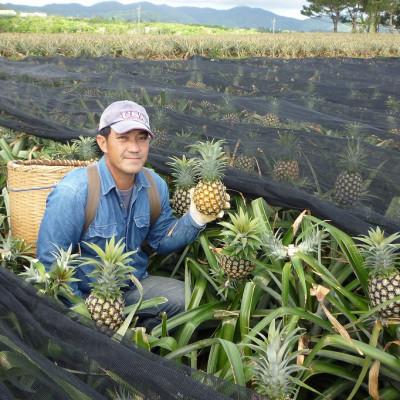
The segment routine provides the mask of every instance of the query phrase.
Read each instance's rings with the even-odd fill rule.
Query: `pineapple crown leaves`
[[[340,156],[338,163],[340,167],[351,173],[355,173],[360,171],[364,167],[365,163],[366,156],[362,147],[359,139],[349,139],[347,145],[346,150],[343,155]]]
[[[299,138],[292,132],[286,132],[282,133],[278,133],[278,138],[275,140],[279,147],[279,154],[281,160],[297,160],[300,154],[300,149]]]
[[[262,247],[265,253],[269,255],[273,259],[278,260],[287,259],[287,250],[286,246],[282,243],[282,234],[280,230],[274,232],[270,231],[266,232],[262,235]]]
[[[89,161],[97,158],[98,156],[98,149],[96,141],[97,140],[93,137],[89,137],[79,136],[79,138],[72,141],[73,144],[76,144],[76,153],[78,157],[79,160],[85,160]]]
[[[197,152],[201,158],[196,159],[195,171],[198,177],[206,181],[214,181],[222,178],[224,174],[228,159],[223,149],[223,144],[226,143],[222,140],[218,140],[216,141],[213,140],[204,142],[199,141],[190,146],[190,150]]]
[[[82,265],[91,265],[95,268],[87,275],[95,280],[90,283],[92,291],[96,296],[114,300],[121,296],[121,288],[128,286],[127,280],[129,275],[134,271],[134,268],[128,264],[132,260],[131,256],[137,252],[135,251],[124,252],[125,245],[122,238],[115,244],[115,235],[111,239],[106,241],[105,249],[103,251],[97,244],[84,242],[88,247],[96,253],[97,258],[87,257],[83,259]]]
[[[172,161],[167,163],[167,165],[171,166],[172,171],[171,174],[174,179],[175,184],[177,188],[181,188],[185,190],[195,186],[196,182],[195,170],[196,160],[192,159],[187,159],[185,155],[183,155],[182,158],[174,157],[169,157]]]
[[[355,239],[361,242],[358,246],[364,259],[364,265],[371,270],[371,275],[385,275],[397,270],[396,265],[400,259],[400,244],[395,242],[399,241],[400,237],[400,231],[389,236],[385,237],[384,231],[378,227],[375,229],[371,229],[368,231],[368,235],[364,235]]]
[[[247,345],[255,351],[255,355],[249,357],[254,370],[254,376],[253,381],[257,388],[259,393],[266,395],[270,400],[279,400],[290,397],[296,389],[296,379],[292,376],[306,368],[296,364],[296,357],[304,352],[292,350],[300,337],[299,328],[289,331],[285,328],[281,329],[281,322],[276,328],[274,320],[269,326],[267,338],[258,331],[258,337],[249,337],[253,343]]]
[[[241,207],[237,214],[229,213],[229,215],[231,222],[224,221],[219,223],[224,229],[222,229],[220,235],[222,236],[224,245],[224,253],[228,255],[244,258],[254,257],[256,253],[261,246],[262,225],[257,217],[250,217]]]
[[[33,263],[33,261],[28,269],[27,267],[25,272],[20,275],[25,275],[25,279],[38,284],[44,284],[44,287],[40,290],[47,295],[57,297],[57,295],[62,294],[66,292],[72,295],[72,290],[70,286],[71,283],[79,281],[79,279],[74,278],[75,270],[78,260],[79,254],[72,254],[72,245],[70,245],[67,250],[60,247],[56,246],[56,250],[51,254],[54,256],[54,261],[48,272],[46,272],[43,265],[39,262]]]
[[[297,250],[305,254],[311,254],[316,252],[320,248],[322,244],[326,242],[327,232],[324,230],[320,230],[317,226],[313,226],[304,231],[296,240]]]

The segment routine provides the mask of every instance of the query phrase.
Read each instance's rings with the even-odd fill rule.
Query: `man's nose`
[[[138,152],[140,148],[140,147],[136,139],[137,138],[133,138],[129,140],[128,145],[128,150],[132,152]]]

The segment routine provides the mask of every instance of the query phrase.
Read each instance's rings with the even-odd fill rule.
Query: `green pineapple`
[[[345,153],[339,156],[339,165],[342,169],[335,182],[334,191],[334,201],[341,207],[352,206],[361,198],[363,179],[360,171],[364,164],[365,154],[363,154],[363,149],[361,148],[359,140],[355,141],[349,141]]]
[[[182,159],[175,157],[169,157],[173,161],[166,163],[172,167],[172,171],[171,174],[174,179],[175,189],[171,202],[173,208],[177,215],[180,216],[184,215],[189,209],[191,200],[189,191],[196,183],[194,167],[196,162],[194,159],[187,159],[185,155],[183,155]]]
[[[165,128],[167,117],[166,113],[162,110],[157,110],[154,116],[152,123],[152,130],[154,134],[154,138],[151,141],[151,145],[157,147],[164,147],[168,144],[169,140],[168,134]]]
[[[87,297],[86,302],[90,315],[100,330],[105,331],[110,330],[116,332],[123,322],[123,315],[124,301],[122,292],[122,288],[129,286],[127,282],[134,269],[129,264],[131,257],[136,251],[131,251],[124,253],[124,244],[121,238],[116,244],[114,236],[106,243],[104,252],[99,246],[90,242],[85,244],[96,253],[98,258],[85,258],[83,265],[93,265],[94,269],[87,275],[94,280],[90,284],[92,289],[90,295]]]
[[[199,181],[195,188],[193,198],[196,208],[202,213],[208,215],[217,215],[225,208],[225,204],[228,200],[226,189],[221,180],[224,174],[224,170],[227,164],[227,158],[222,148],[223,140],[213,141],[199,142],[191,146],[192,150],[196,151],[200,154],[201,158],[196,160],[195,171]]]
[[[368,234],[358,239],[363,243],[360,246],[362,255],[364,256],[364,266],[370,269],[369,275],[368,288],[369,295],[372,307],[375,307],[395,297],[400,295],[400,271],[398,265],[400,252],[400,245],[398,241],[400,238],[400,233],[393,234],[385,238],[384,233],[378,226],[376,229],[369,230]],[[384,306],[380,311],[381,317],[385,319],[400,319],[400,299]]]
[[[281,133],[276,141],[279,147],[280,158],[275,161],[272,174],[275,180],[282,181],[292,181],[290,182],[298,181],[300,173],[299,170],[298,155],[299,157],[300,149],[298,139],[292,132]]]
[[[248,276],[255,266],[252,260],[256,258],[256,254],[262,244],[261,237],[261,232],[262,226],[257,218],[250,217],[243,209],[239,209],[239,213],[235,214],[229,214],[231,222],[224,221],[219,223],[223,228],[220,234],[222,237],[223,247],[218,256],[220,264],[227,276],[234,279],[242,279]]]
[[[285,328],[281,329],[281,325],[275,326],[275,320],[273,320],[269,326],[267,338],[262,333],[258,333],[260,337],[251,337],[252,343],[247,346],[255,350],[255,354],[250,357],[250,362],[253,372],[253,377],[252,381],[255,387],[256,391],[270,400],[291,400],[295,398],[296,386],[296,375],[306,368],[296,364],[296,357],[301,354],[301,351],[293,351],[300,337],[298,328],[288,332]]]

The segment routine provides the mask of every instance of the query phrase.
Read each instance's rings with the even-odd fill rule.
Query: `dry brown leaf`
[[[368,387],[369,393],[373,400],[379,400],[379,387],[378,382],[380,366],[380,361],[376,360],[372,363],[370,370],[369,371],[369,378]]]

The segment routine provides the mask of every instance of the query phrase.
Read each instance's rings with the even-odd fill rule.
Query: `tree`
[[[351,23],[352,25],[352,33],[353,33],[357,32],[357,28],[359,24],[362,19],[362,15],[363,7],[362,2],[359,0],[349,0],[345,2],[346,7],[344,11],[344,13],[341,17],[341,22],[346,23]]]
[[[301,14],[309,17],[314,16],[319,16],[328,15],[331,19],[333,23],[333,28],[334,32],[337,32],[338,24],[341,19],[341,14],[346,8],[346,1],[342,0],[308,0],[306,1],[311,4],[308,6],[303,6],[303,9],[301,10]]]

